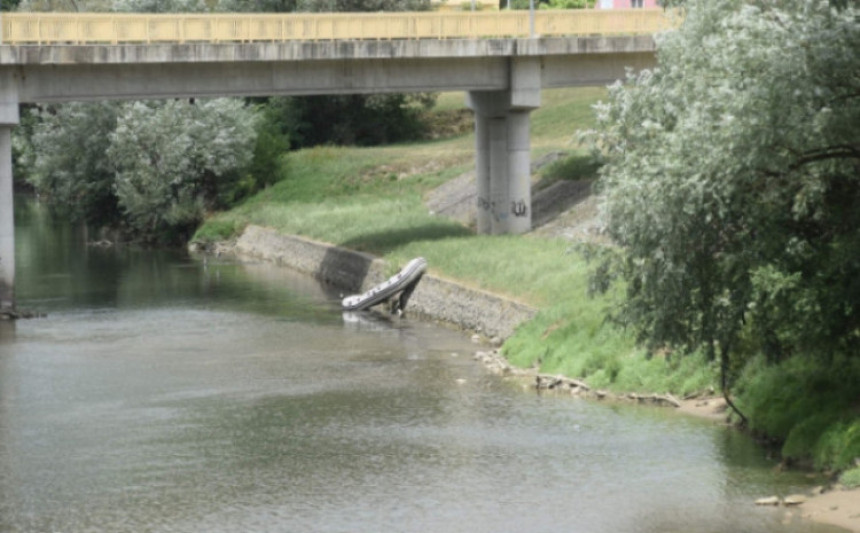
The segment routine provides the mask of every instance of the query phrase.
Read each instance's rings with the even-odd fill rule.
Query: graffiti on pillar
[[[491,202],[485,198],[479,197],[477,199],[477,205],[479,209],[484,210],[490,210],[491,208]]]
[[[517,201],[513,201],[511,204],[511,210],[512,214],[516,217],[526,217],[528,214],[528,206],[524,200]]]

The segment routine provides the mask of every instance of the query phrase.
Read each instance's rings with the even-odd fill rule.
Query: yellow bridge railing
[[[529,15],[527,11],[446,13],[434,12],[306,14],[161,14],[70,13],[3,13],[0,17],[0,44],[97,44],[187,42],[270,42],[336,40],[443,39],[504,37],[527,37],[529,33]],[[631,9],[627,10],[566,10],[538,11],[535,16],[535,30],[538,35],[544,36],[652,34],[672,27],[671,19],[660,9]]]

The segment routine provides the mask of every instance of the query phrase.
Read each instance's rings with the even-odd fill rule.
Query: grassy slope
[[[439,141],[371,148],[322,147],[288,154],[284,156],[281,181],[229,212],[216,215],[199,230],[196,240],[223,238],[249,224],[258,224],[381,255],[397,266],[418,255],[426,257],[434,273],[525,301],[542,309],[535,320],[522,326],[503,348],[511,362],[522,366],[539,365],[542,371],[583,378],[593,386],[623,391],[670,391],[680,394],[704,389],[716,382],[716,369],[696,355],[669,360],[659,357],[647,358],[629,335],[604,321],[612,298],[591,299],[586,296],[587,266],[566,242],[533,237],[478,236],[456,223],[429,215],[421,200],[424,193],[473,166],[473,136],[467,135]],[[759,428],[786,441],[791,456],[814,456],[818,465],[845,468],[853,453],[860,456],[860,423],[845,418],[845,399],[831,401],[826,421],[815,416],[816,402],[773,403],[782,382],[802,372],[788,367],[752,372],[741,381],[745,396],[740,402],[752,411]],[[543,107],[532,114],[533,157],[554,150],[570,150],[575,130],[591,126],[591,105],[606,93],[603,89],[581,88],[543,92]],[[463,94],[444,94],[437,107],[448,112],[463,105]],[[826,440],[813,437],[839,427]],[[584,165],[560,165],[576,170]],[[860,379],[860,370],[853,368],[851,373]]]

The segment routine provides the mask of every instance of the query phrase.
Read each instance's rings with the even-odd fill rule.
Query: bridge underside
[[[12,78],[19,103],[58,102],[115,99],[135,100],[160,98],[289,95],[508,90],[518,74],[518,64],[533,63],[540,68],[527,74],[538,80],[542,88],[606,85],[624,76],[625,67],[644,68],[652,64],[651,57],[641,54],[534,58],[530,57],[501,57],[450,59],[428,59],[317,60],[304,62],[190,63],[114,65],[110,64],[0,66],[3,75]]]
[[[469,93],[468,104],[475,114],[478,233],[523,233],[531,229],[529,113],[540,106],[540,91],[544,88],[605,85],[624,77],[627,67],[639,70],[654,65],[654,43],[650,36],[536,39],[487,39],[448,41],[385,41],[289,43],[79,46],[0,46],[0,308],[14,305],[14,227],[12,203],[11,129],[18,123],[18,104],[114,99],[134,100],[167,98],[377,93],[394,92],[462,91]]]

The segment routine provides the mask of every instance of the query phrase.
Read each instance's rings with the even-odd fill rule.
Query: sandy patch
[[[708,398],[690,399],[681,401],[681,406],[678,411],[686,414],[719,422],[727,423],[727,405],[725,399],[721,397],[710,397]]]
[[[802,517],[821,523],[833,525],[855,532],[860,533],[860,488],[853,489],[836,489],[816,496],[812,496],[798,508]]]

